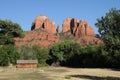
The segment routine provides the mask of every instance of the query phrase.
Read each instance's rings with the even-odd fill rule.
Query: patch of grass
[[[71,79],[71,76],[65,76],[65,79]]]
[[[20,80],[51,80],[45,77],[48,77],[40,73],[32,72],[34,73],[23,74],[20,76],[19,77]]]
[[[24,72],[18,73],[19,72],[14,72],[11,74],[7,72],[3,74],[0,75],[0,80],[52,80],[46,77],[48,76],[41,73],[35,72],[36,71],[28,73],[25,71]]]
[[[43,62],[44,63],[38,64],[38,67],[44,67],[49,66],[49,65]]]
[[[69,72],[67,70],[63,69],[52,69],[50,70],[47,71],[58,73],[60,73]]]

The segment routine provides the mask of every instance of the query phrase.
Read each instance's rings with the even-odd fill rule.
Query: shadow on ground
[[[111,68],[111,70],[116,71],[120,71],[120,68]]]
[[[70,75],[71,77],[80,78],[93,80],[120,80],[120,77],[109,77],[111,76],[105,77],[100,77],[96,76],[84,75]]]

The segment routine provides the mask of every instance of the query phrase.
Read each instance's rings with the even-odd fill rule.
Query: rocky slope
[[[25,32],[25,37],[23,38],[15,38],[15,45],[19,47],[23,45],[27,45],[31,46],[34,45],[38,45],[44,47],[48,47],[52,45],[57,42],[61,42],[60,41],[59,37],[55,36],[55,35],[48,33],[42,30],[33,30],[35,31],[31,31]]]
[[[58,25],[56,29],[55,26],[56,28],[55,23],[56,22],[53,22],[48,18],[46,16],[40,15],[42,16],[39,16],[34,20],[32,24],[31,31],[29,31],[25,32],[25,37],[23,38],[15,38],[15,44],[16,46],[27,45],[38,45],[43,47],[47,47],[53,45],[55,43],[60,42],[66,40],[73,40],[80,43],[84,45],[99,44],[103,43],[102,42],[101,40],[95,37],[94,31],[93,29],[86,21],[78,20],[74,18],[68,18],[63,21],[62,30],[61,32],[60,30],[60,26]]]

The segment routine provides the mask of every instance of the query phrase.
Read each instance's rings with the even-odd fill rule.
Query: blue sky
[[[31,29],[31,25],[33,21],[37,16],[41,15],[41,14],[46,16],[51,19],[51,20],[56,22],[56,24],[58,24],[62,25],[64,19],[70,17],[76,18],[80,20],[84,20],[88,21],[89,24],[94,28],[95,32],[96,33],[97,33],[97,29],[94,24],[97,22],[96,19],[102,17],[100,16],[104,16],[106,12],[108,12],[111,8],[115,8],[120,9],[120,0],[0,0],[0,19],[4,19],[3,20],[7,19],[11,20],[20,24],[23,30],[27,31]]]

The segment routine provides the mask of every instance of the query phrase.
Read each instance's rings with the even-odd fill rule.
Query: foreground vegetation
[[[47,48],[43,48],[35,45],[33,46],[29,46],[25,45],[20,47],[21,48],[17,48],[14,46],[14,42],[13,38],[16,37],[24,37],[23,32],[18,24],[14,23],[10,21],[5,20],[0,20],[0,66],[6,66],[10,64],[10,63],[15,64],[17,59],[28,59],[26,60],[33,59],[37,59],[40,65],[41,66],[48,65],[59,66],[78,67],[105,67],[116,68],[120,68],[120,10],[112,9],[106,14],[106,15],[97,20],[96,26],[98,27],[99,32],[100,33],[96,36],[103,40],[104,44],[102,45],[94,45],[84,46],[72,41],[66,41],[59,43],[54,44],[52,47]]]

